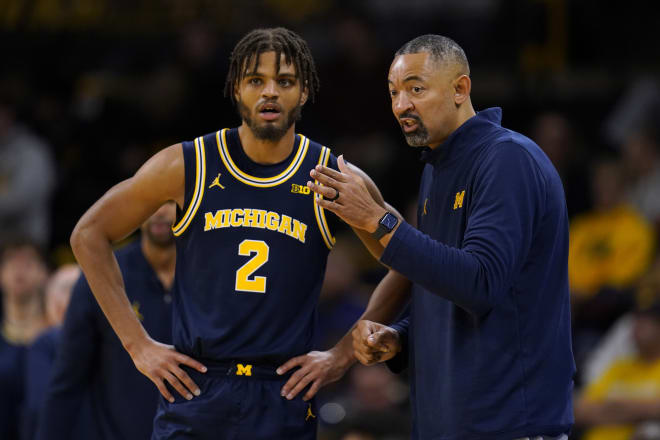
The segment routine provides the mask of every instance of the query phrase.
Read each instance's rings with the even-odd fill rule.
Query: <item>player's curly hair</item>
[[[265,52],[272,51],[276,52],[277,71],[279,72],[281,54],[284,54],[286,63],[295,65],[297,75],[312,101],[320,86],[319,79],[311,52],[306,42],[297,34],[283,27],[256,29],[246,34],[236,45],[230,56],[230,65],[225,84],[224,94],[231,97],[232,101],[235,101],[234,91],[236,86],[247,73],[247,69],[255,59],[254,72],[258,67],[259,55]]]

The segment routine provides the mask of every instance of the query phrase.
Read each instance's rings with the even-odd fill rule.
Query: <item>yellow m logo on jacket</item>
[[[462,191],[457,193],[456,192],[455,200],[453,208],[455,210],[459,208],[462,208],[465,194],[465,190]]]

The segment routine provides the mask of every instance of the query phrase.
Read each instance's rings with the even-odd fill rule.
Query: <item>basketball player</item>
[[[131,178],[113,187],[83,215],[71,236],[71,245],[99,304],[139,371],[152,380],[162,395],[155,421],[152,439],[234,439],[315,439],[317,418],[313,403],[297,398],[284,399],[280,394],[288,375],[277,375],[276,368],[294,356],[299,357],[313,349],[316,307],[328,253],[334,242],[325,213],[306,186],[310,170],[319,164],[336,168],[336,160],[329,149],[294,131],[303,106],[318,91],[319,81],[307,43],[290,30],[278,28],[250,31],[233,50],[225,91],[236,105],[243,123],[237,128],[224,129],[166,148],[155,155]],[[177,258],[174,292],[173,347],[152,339],[139,322],[127,298],[111,244],[130,233],[167,200],[174,200],[179,208],[174,228]],[[353,361],[343,349],[344,362],[324,362],[324,379],[315,380],[314,387],[338,378]],[[376,200],[383,199],[371,180],[355,168]]]

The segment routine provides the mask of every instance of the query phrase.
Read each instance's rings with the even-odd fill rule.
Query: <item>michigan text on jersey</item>
[[[265,210],[244,208],[244,209],[237,208],[235,209],[228,209],[218,210],[214,213],[210,212],[205,212],[205,224],[204,231],[232,227],[250,227],[270,230],[285,234],[300,241],[305,244],[305,235],[307,228],[306,224],[298,220],[287,215]]]

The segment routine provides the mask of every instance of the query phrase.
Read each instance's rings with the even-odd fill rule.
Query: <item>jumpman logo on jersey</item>
[[[132,307],[135,314],[139,321],[143,321],[144,319],[144,317],[140,311],[140,304],[137,300],[132,303]]]
[[[312,412],[311,404],[308,404],[307,417],[306,415],[305,421],[307,421],[310,417],[312,418],[316,418],[316,417]]]
[[[221,174],[220,172],[217,177],[214,179],[209,187],[209,189],[215,186],[217,186],[221,188],[221,189],[225,189],[225,188],[219,181]]]

